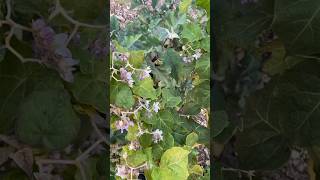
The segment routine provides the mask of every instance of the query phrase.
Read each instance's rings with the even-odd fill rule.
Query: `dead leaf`
[[[17,165],[31,178],[32,178],[32,169],[34,161],[33,158],[33,154],[32,149],[28,148],[23,148],[25,149],[22,149],[13,154],[10,155],[10,158],[14,160]]]

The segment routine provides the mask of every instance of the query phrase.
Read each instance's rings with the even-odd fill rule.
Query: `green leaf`
[[[130,49],[133,45],[134,44],[142,37],[142,34],[137,34],[135,35],[129,36],[125,36],[125,37],[122,43],[121,44],[122,46],[128,49]]]
[[[120,25],[119,21],[116,16],[112,15],[110,18],[110,21],[111,31],[118,31],[120,29]]]
[[[90,23],[95,22],[93,21],[97,19],[97,17],[102,16],[105,12],[106,5],[105,5],[104,1],[100,0],[94,1],[95,2],[90,2],[86,0],[61,0],[61,6],[65,8],[67,13],[75,19],[76,19],[82,22],[86,22]]]
[[[222,44],[230,43],[235,46],[246,47],[252,47],[257,37],[263,30],[268,29],[271,25],[273,19],[274,13],[274,0],[260,0],[254,3],[241,4],[241,1],[235,0],[231,0],[229,1],[213,1],[215,7],[214,17],[216,17],[215,23],[215,31],[217,43]]]
[[[210,0],[196,0],[196,5],[203,8],[204,9],[205,9],[208,15],[209,18],[210,16],[210,6],[211,8],[210,4]]]
[[[133,126],[129,126],[127,136],[126,134],[126,138],[128,141],[132,141],[137,139],[138,138],[137,135],[138,131],[139,133],[138,126],[136,124]]]
[[[155,180],[164,180],[162,179],[171,180],[177,180],[175,179],[183,180],[187,180],[188,176],[189,176],[188,167],[188,157],[189,151],[186,150],[180,147],[173,147],[165,152],[161,158],[160,166],[159,168],[155,168],[152,172],[152,178]]]
[[[167,68],[169,72],[171,72],[172,77],[179,83],[180,83],[186,80],[191,74],[192,68],[191,70],[190,66],[185,66],[187,65],[183,63],[182,59],[177,52],[172,49],[168,49],[163,56],[163,67]]]
[[[181,37],[186,39],[190,41],[191,42],[197,41],[203,38],[203,36],[201,28],[199,24],[195,23],[188,23],[183,25],[183,30],[181,34]]]
[[[185,13],[189,10],[188,9],[192,2],[192,0],[182,0],[179,5],[179,13]]]
[[[19,117],[17,123],[17,134],[20,140],[31,145],[43,146],[49,149],[61,149],[63,148],[72,142],[78,133],[80,127],[80,123],[79,119],[73,110],[70,102],[70,98],[65,91],[60,90],[47,90],[45,91],[36,91],[29,95],[24,101],[21,106],[19,113]]]
[[[139,139],[140,145],[145,148],[151,146],[152,144],[152,135],[150,134],[146,134],[146,133],[142,135],[139,137]]]
[[[138,151],[134,151],[131,155],[128,155],[127,159],[128,165],[132,167],[136,167],[143,164],[143,163],[147,161],[147,157],[146,153],[145,155],[143,151],[139,150]]]
[[[187,136],[186,139],[186,144],[187,146],[191,146],[192,147],[196,142],[197,144],[197,142],[199,138],[197,134],[193,132]]]
[[[275,78],[263,89],[249,99],[249,103],[243,121],[243,131],[237,134],[237,150],[242,166],[248,169],[268,169],[277,168],[283,165],[287,160],[290,154],[289,146],[298,146],[308,148],[312,145],[320,144],[320,133],[316,129],[320,128],[320,124],[318,120],[320,113],[320,98],[319,94],[320,90],[320,82],[319,63],[310,61],[307,62],[303,61],[281,75]]]
[[[180,103],[182,100],[180,96],[175,96],[175,95],[171,93],[169,89],[162,89],[162,96],[165,103],[166,107],[177,107]]]
[[[313,30],[319,26],[320,15],[319,11],[320,7],[320,2],[316,0],[308,0],[304,1],[294,0],[280,0],[275,3],[275,13],[276,15],[274,19],[273,28],[277,34],[284,43],[288,54],[293,55],[291,54],[310,55],[318,53],[320,47],[319,43],[320,37],[320,32]],[[287,9],[290,8],[290,11]]]
[[[228,116],[228,114],[224,111],[215,111],[212,116],[213,116],[214,121],[213,130],[213,135],[214,137],[220,134],[224,129],[225,128],[229,125]]]
[[[196,174],[202,176],[203,176],[203,168],[199,165],[195,165],[191,167],[193,168],[190,169],[190,173]]]
[[[209,80],[210,76],[210,57],[207,53],[206,55],[203,55],[197,62],[196,60],[195,70],[202,80],[203,79]]]
[[[135,103],[135,99],[134,98],[131,89],[125,84],[119,83],[117,85],[119,86],[115,87],[111,87],[111,92],[112,96],[114,96],[116,106],[121,107],[127,109],[128,109],[132,108]]]
[[[75,73],[75,78],[74,83],[70,84],[69,86],[72,92],[75,99],[81,103],[93,106],[95,108],[101,112],[106,112],[106,101],[107,97],[106,88],[107,87],[105,82],[97,77],[98,76],[90,75],[86,75],[78,73],[76,75]]]
[[[132,89],[134,94],[140,96],[144,98],[155,100],[157,98],[157,94],[156,90],[153,86],[153,80],[150,78],[146,78],[142,80],[137,82]]]
[[[140,50],[141,51],[130,51],[130,55],[128,59],[129,63],[135,67],[136,68],[140,68],[144,61],[144,51]]]
[[[0,133],[5,133],[13,128],[14,122],[17,117],[17,110],[21,103],[23,98],[30,94],[33,90],[48,89],[63,89],[63,84],[61,83],[59,75],[55,72],[44,67],[38,64],[29,62],[27,63],[21,63],[20,60],[10,53],[7,53],[5,58],[0,64],[0,83],[2,87],[0,89],[0,123],[2,124],[0,128]]]
[[[152,6],[154,9],[157,5],[158,4],[158,0],[152,0]]]
[[[166,110],[161,110],[155,115],[154,115],[150,118],[146,120],[149,123],[153,125],[153,129],[159,129],[169,133],[173,132],[172,131],[173,126],[174,128],[174,122],[176,118],[176,114],[175,114],[171,111]]]

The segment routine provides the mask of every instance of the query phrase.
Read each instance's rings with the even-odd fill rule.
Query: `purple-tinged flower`
[[[133,85],[134,80],[132,78],[132,73],[127,71],[126,69],[122,68],[120,68],[120,76],[123,81],[127,82],[130,87],[134,86]]]
[[[126,179],[128,177],[129,173],[130,173],[128,168],[124,165],[118,165],[116,169],[116,176],[118,176],[122,178],[122,179]]]
[[[163,140],[163,134],[162,136],[163,132],[161,130],[157,129],[156,130],[152,132],[152,136],[153,142],[157,143]]]
[[[129,118],[125,116],[121,116],[121,119],[117,121],[116,121],[115,125],[117,130],[121,130],[121,132],[122,134],[124,130],[128,131],[128,129],[130,126],[134,126],[134,123],[132,121],[131,122]]]
[[[75,69],[74,65],[78,65],[79,61],[72,58],[72,52],[68,49],[66,43],[69,36],[65,33],[55,34],[54,30],[50,27],[46,25],[46,24],[42,19],[38,19],[32,23],[32,27],[34,30],[33,34],[34,38],[33,48],[35,53],[35,56],[40,58],[43,64],[59,72],[61,78],[68,82],[73,82],[74,77],[72,73]]]
[[[36,30],[37,31],[38,31],[45,27],[46,25],[45,21],[42,19],[38,19],[32,22],[32,29]]]
[[[105,57],[108,51],[107,47],[106,46],[106,42],[102,40],[98,39],[95,40],[90,44],[88,50],[89,48],[90,53],[94,55],[97,58],[101,58]]]
[[[155,102],[153,105],[153,108],[154,112],[158,113],[157,112],[159,111],[160,107],[159,106],[159,102]]]
[[[146,78],[150,77],[151,69],[149,66],[141,72],[139,79],[142,80]]]
[[[139,141],[135,140],[136,141],[131,141],[131,143],[130,143],[128,148],[130,149],[128,150],[134,150],[135,151],[139,149],[141,147]]]
[[[119,55],[118,53],[118,59],[123,62],[127,62],[129,57],[129,55],[124,53],[120,53]]]

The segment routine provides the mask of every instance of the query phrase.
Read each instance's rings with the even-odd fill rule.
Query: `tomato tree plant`
[[[210,108],[210,80],[209,76],[210,68],[210,51],[209,18],[210,12],[208,8],[209,1],[201,0],[194,1],[184,0],[180,2],[168,0],[162,1],[149,1],[133,0],[130,6],[138,11],[138,16],[121,28],[118,16],[111,16],[111,46],[112,54],[110,58],[111,104],[111,156],[113,177],[117,179],[136,179],[141,172],[147,179],[159,180],[164,179],[209,179],[209,136],[208,119]]]

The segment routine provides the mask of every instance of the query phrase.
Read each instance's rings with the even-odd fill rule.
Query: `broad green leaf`
[[[197,142],[199,138],[197,134],[193,132],[187,136],[186,139],[186,145],[189,146],[193,146],[196,142],[197,144]]]
[[[174,128],[174,123],[176,118],[176,114],[175,114],[171,111],[165,110],[161,110],[156,114],[151,117],[152,118],[146,119],[146,123],[147,122],[153,125],[153,129],[159,129],[165,131],[163,132],[171,133],[172,131],[173,126]]]
[[[189,10],[188,9],[192,2],[192,0],[182,0],[179,5],[179,12],[181,13],[185,13]]]
[[[113,31],[118,31],[120,29],[120,25],[119,21],[116,16],[112,15],[110,18],[111,33]]]
[[[230,0],[228,1],[213,1],[213,5],[215,8],[214,17],[216,17],[215,24],[215,35],[220,48],[220,44],[230,43],[236,46],[245,47],[252,47],[258,35],[264,30],[270,28],[273,19],[274,11],[274,0],[260,0],[255,3],[251,3],[241,4],[241,1],[237,0]]]
[[[138,138],[137,133],[139,132],[138,127],[139,126],[135,125],[133,126],[129,126],[127,136],[126,134],[126,138],[128,141],[132,141],[137,139]]]
[[[158,0],[152,0],[152,6],[154,9],[157,5],[158,4]]]
[[[176,52],[172,49],[168,49],[163,56],[163,66],[166,68],[168,68],[168,71],[171,72],[171,76],[179,83],[180,83],[186,80],[191,74],[192,68],[184,63],[183,63],[182,59],[177,52]]]
[[[61,90],[47,90],[45,91],[36,91],[31,94],[25,99],[20,108],[16,131],[18,136],[20,140],[31,145],[40,146],[50,149],[60,149],[65,147],[72,142],[78,133],[80,127],[80,123],[79,119],[75,113],[70,102],[70,98],[65,91]]]
[[[29,62],[27,63],[21,63],[15,56],[10,53],[7,53],[5,58],[0,64],[0,83],[2,86],[0,89],[0,122],[2,125],[0,128],[0,132],[4,133],[10,130],[14,124],[14,122],[17,117],[17,110],[21,103],[23,98],[30,94],[33,90],[46,89],[63,89],[63,84],[61,83],[59,75],[55,72],[44,67],[38,64]]]
[[[204,81],[200,84],[196,86],[192,89],[188,95],[188,100],[192,102],[197,104],[197,105],[202,107],[203,108],[209,107],[210,103],[210,85],[208,80],[206,81]]]
[[[135,95],[138,95],[145,98],[155,100],[157,97],[156,89],[153,86],[153,80],[150,78],[146,78],[142,80],[137,82],[134,86],[132,90]]]
[[[140,50],[141,51],[130,51],[130,54],[128,59],[129,63],[135,67],[136,68],[140,68],[144,61],[144,51]]]
[[[166,107],[177,107],[180,103],[182,100],[180,96],[175,96],[175,95],[171,93],[169,89],[162,89],[162,96],[164,101],[166,105]]]
[[[211,8],[210,4],[210,0],[196,0],[196,5],[203,8],[204,9],[205,9],[208,15],[209,18],[210,16],[210,6]]]
[[[131,9],[133,9],[137,7],[138,6],[142,5],[143,3],[143,1],[141,0],[132,0],[131,3]]]
[[[152,135],[150,134],[146,134],[146,133],[142,135],[139,137],[139,139],[140,145],[145,148],[146,148],[152,145]]]
[[[207,55],[203,55],[199,60],[197,60],[195,67],[195,72],[196,70],[197,74],[199,74],[201,79],[209,80],[210,76],[210,58],[209,54],[205,54]]]
[[[159,141],[161,142],[159,143],[162,148],[164,149],[168,149],[174,146],[174,138],[171,134],[166,132],[165,134],[164,132],[163,141]]]
[[[130,49],[133,45],[135,43],[142,37],[142,34],[135,34],[137,35],[127,36],[126,36],[121,44],[122,46],[128,49]]]
[[[213,128],[213,135],[214,137],[220,134],[224,129],[225,128],[229,125],[228,114],[224,111],[216,111],[212,114],[213,118],[213,123],[214,121]]]
[[[308,148],[312,145],[320,144],[319,140],[320,132],[315,130],[320,126],[318,119],[320,112],[319,106],[320,102],[320,98],[319,94],[320,90],[320,74],[318,68],[320,67],[318,62],[309,61],[300,63],[276,78],[262,90],[255,95],[251,97],[248,106],[243,122],[244,128],[243,132],[237,134],[237,147],[242,166],[249,169],[269,169],[279,167],[285,163],[290,154],[289,147],[295,145]]]
[[[155,168],[152,173],[152,178],[155,180],[160,180],[164,179],[169,180],[173,180],[177,179],[182,180],[187,180],[188,176],[189,176],[188,167],[188,157],[189,151],[186,150],[180,147],[173,147],[165,152],[162,156],[161,159],[160,166],[159,168]]]
[[[195,165],[191,167],[193,168],[190,169],[190,173],[193,173],[198,175],[203,176],[203,168],[199,165]]]
[[[104,1],[103,0],[99,0],[92,2],[85,0],[60,0],[61,2],[62,7],[64,7],[65,8],[67,13],[75,19],[79,20],[81,22],[86,22],[90,23],[95,22],[93,21],[97,19],[97,17],[102,16],[105,12],[106,5]]]
[[[289,55],[295,54],[306,55],[310,55],[319,53],[320,44],[319,46],[320,35],[319,31],[315,30],[318,27],[320,19],[320,2],[316,0],[307,0],[303,1],[295,0],[280,0],[275,3],[275,15],[274,19],[273,28],[278,36],[284,43],[287,51]]]
[[[183,25],[183,30],[181,34],[181,37],[186,39],[191,42],[197,41],[203,38],[203,35],[200,25],[196,23],[188,23]]]
[[[138,151],[134,151],[132,154],[128,155],[127,159],[128,165],[130,165],[132,167],[136,167],[143,164],[143,163],[147,161],[147,157],[146,153],[145,155],[143,151],[139,150]]]
[[[135,100],[132,93],[131,89],[126,85],[121,83],[122,84],[116,84],[119,86],[115,87],[111,87],[111,91],[112,96],[114,96],[115,101],[115,105],[118,105],[116,106],[128,109],[132,108],[135,103]]]
[[[69,85],[75,99],[81,103],[93,106],[95,108],[101,112],[106,112],[106,103],[107,96],[106,87],[107,87],[105,82],[94,75],[86,75],[78,73],[76,74],[75,75],[75,79],[73,83]]]

